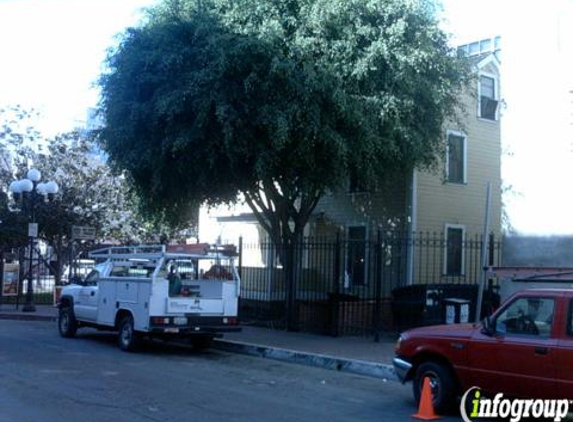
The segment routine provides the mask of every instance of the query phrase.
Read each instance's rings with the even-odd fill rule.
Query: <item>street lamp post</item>
[[[28,227],[29,245],[29,260],[28,281],[26,297],[26,302],[23,308],[23,312],[36,312],[33,295],[33,252],[35,244],[35,239],[38,234],[38,228],[36,222],[36,209],[38,196],[42,196],[44,203],[50,198],[58,192],[59,188],[56,182],[52,181],[45,183],[39,183],[41,179],[41,174],[39,170],[32,168],[27,173],[27,178],[11,182],[9,189],[13,194],[16,201],[21,200],[23,203],[26,198],[29,202],[30,222]]]

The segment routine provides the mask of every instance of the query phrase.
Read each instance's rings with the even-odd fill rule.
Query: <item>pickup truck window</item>
[[[85,280],[85,283],[88,285],[96,285],[100,275],[100,273],[99,271],[94,269],[88,275]]]
[[[511,303],[501,315],[497,318],[496,325],[497,332],[509,335],[520,335],[535,336],[547,338],[550,334],[553,322],[554,306],[554,300],[550,298],[534,297],[523,297],[517,299]]]

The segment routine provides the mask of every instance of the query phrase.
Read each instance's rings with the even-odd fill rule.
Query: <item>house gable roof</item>
[[[500,63],[501,64],[496,54],[492,52],[488,53],[477,55],[470,58],[470,62],[474,70],[478,72],[485,68],[485,67],[492,66],[499,70]]]

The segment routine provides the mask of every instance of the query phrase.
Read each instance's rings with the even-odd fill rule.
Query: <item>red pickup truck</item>
[[[437,412],[447,411],[455,406],[457,399],[468,389],[474,386],[491,393],[501,393],[515,397],[549,399],[573,399],[573,289],[536,289],[516,292],[491,316],[476,324],[439,325],[414,329],[402,333],[396,347],[396,356],[393,362],[397,374],[402,383],[412,380],[414,397],[418,402],[424,377],[429,377],[433,395],[433,403]]]

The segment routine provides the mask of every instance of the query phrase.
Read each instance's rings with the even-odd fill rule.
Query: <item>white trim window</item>
[[[478,117],[487,120],[495,121],[498,120],[499,92],[499,85],[497,75],[481,72],[480,71],[478,85]]]
[[[446,174],[446,180],[448,183],[463,184],[467,184],[467,137],[463,132],[447,131]]]
[[[443,272],[445,276],[463,276],[465,273],[465,253],[464,249],[466,230],[465,225],[445,224],[445,231],[444,259]]]

